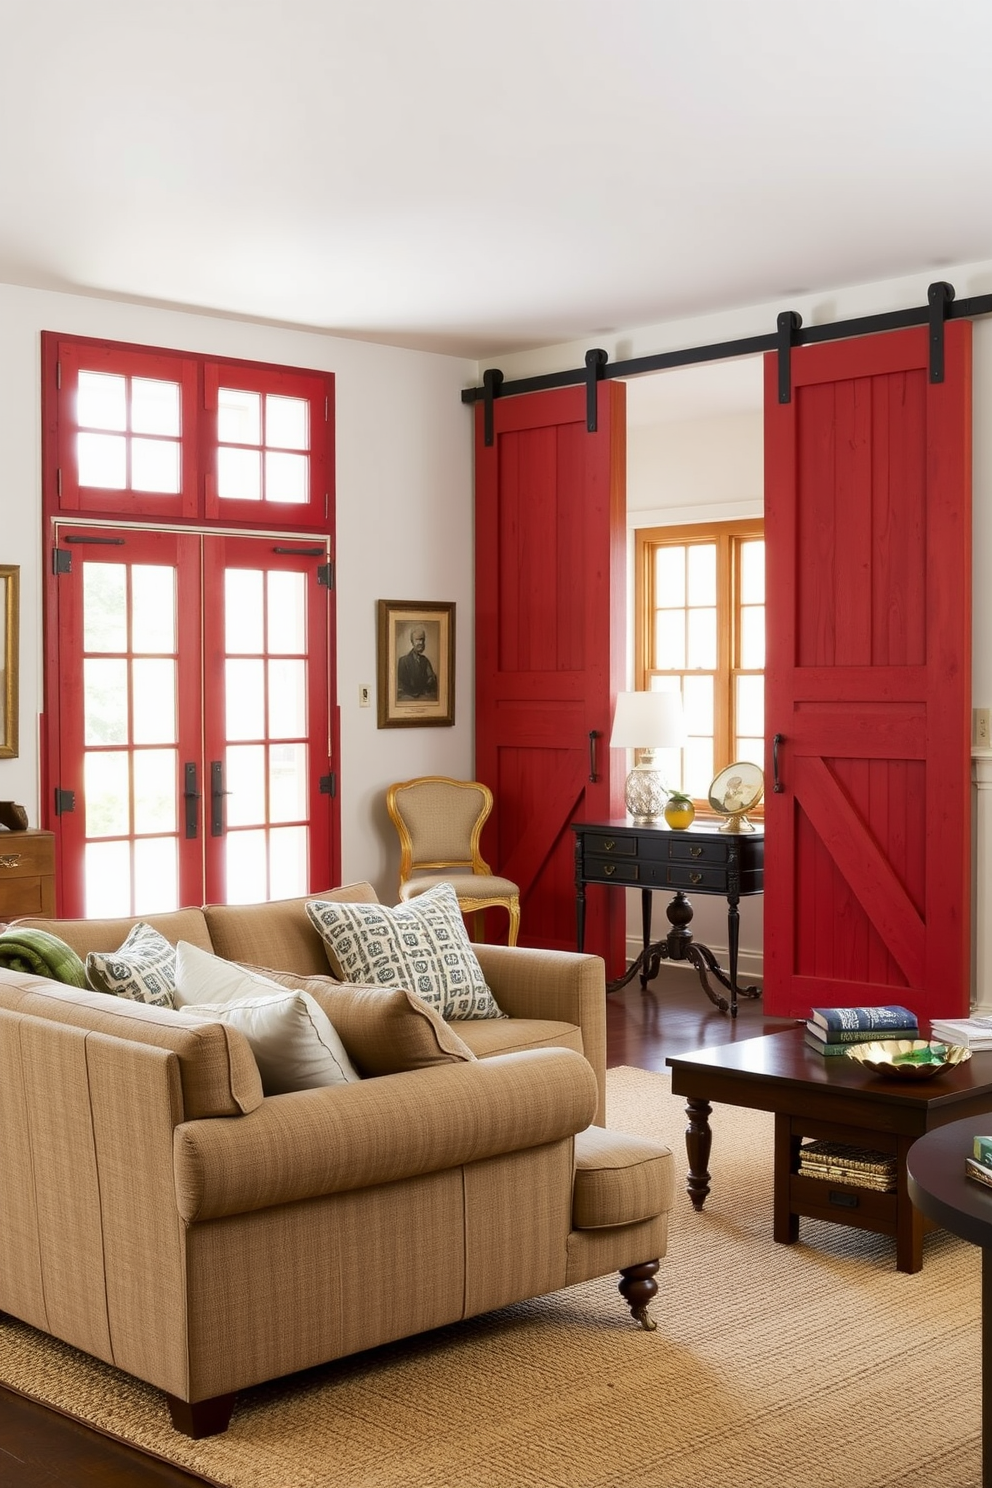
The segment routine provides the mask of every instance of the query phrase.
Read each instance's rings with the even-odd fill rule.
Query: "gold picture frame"
[[[0,565],[0,758],[16,758],[19,752],[18,735],[19,590],[19,566]]]
[[[377,604],[377,707],[379,728],[439,726],[452,726],[454,722],[455,674],[455,603],[379,600]]]

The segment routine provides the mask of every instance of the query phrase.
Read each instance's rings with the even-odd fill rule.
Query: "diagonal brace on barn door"
[[[530,824],[514,847],[509,857],[497,871],[519,885],[521,902],[533,886],[555,848],[561,834],[567,830],[581,798],[584,787],[581,764],[561,772],[555,785],[545,794],[541,816],[532,815]],[[561,823],[561,832],[549,839],[546,823],[549,817]]]
[[[801,757],[795,760],[795,798],[896,962],[914,988],[922,987],[924,979],[925,926],[921,917],[890,864],[823,758]]]

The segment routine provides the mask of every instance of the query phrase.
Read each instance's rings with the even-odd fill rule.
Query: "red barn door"
[[[494,870],[517,882],[521,891],[521,944],[561,949],[576,948],[573,821],[607,820],[623,814],[624,753],[608,748],[614,699],[623,684],[625,633],[625,385],[607,380],[598,387],[598,432],[586,431],[586,389],[579,387],[495,400],[494,443],[487,448],[483,436],[483,405],[476,404],[476,772],[495,794],[495,808],[484,848]],[[624,895],[595,889],[589,893],[585,949],[606,956],[611,975],[623,965]]]
[[[967,1012],[970,980],[971,416],[971,325],[964,321],[947,324],[945,382],[929,383],[927,329],[850,340],[794,351],[792,401],[778,404],[776,359],[767,358],[765,430],[767,562],[765,1004],[768,1014],[805,1017],[812,1005],[905,1004],[922,1016]],[[779,789],[774,788],[776,734]]]

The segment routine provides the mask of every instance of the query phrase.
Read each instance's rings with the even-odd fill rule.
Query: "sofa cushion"
[[[0,1006],[17,1011],[168,1050],[175,1053],[179,1062],[185,1120],[236,1115],[252,1111],[262,1103],[263,1091],[257,1066],[248,1043],[238,1030],[217,1023],[207,1024],[180,1011],[147,1005],[93,991],[69,988],[45,979],[6,971],[0,979]]]
[[[298,974],[327,974],[329,960],[321,936],[306,914],[305,905],[313,896],[248,905],[207,905],[203,912],[214,952],[227,960],[252,965],[277,965]],[[372,885],[362,882],[326,891],[317,896],[325,901],[358,902],[377,902]],[[191,935],[183,938],[200,945]],[[339,975],[332,965],[332,974]]]
[[[245,1034],[256,1060],[266,1096],[360,1079],[324,1009],[306,991],[286,989],[270,979],[180,941],[176,956],[176,1005],[194,1015],[231,1024]]]
[[[120,946],[137,922],[135,917],[108,919],[61,919],[49,917],[25,916],[11,923],[17,927],[28,926],[42,929],[60,938],[84,959],[90,951],[106,952]],[[208,950],[212,948],[204,912],[199,908],[186,908],[176,911],[142,916],[142,920],[160,933],[174,946],[182,939]]]
[[[564,1021],[540,1018],[513,1018],[506,1017],[496,1020],[456,1021],[451,1029],[465,1042],[479,1059],[534,1048],[565,1047],[584,1054],[582,1032],[577,1026]]]
[[[86,958],[87,977],[95,990],[160,1007],[173,1007],[176,979],[176,950],[163,935],[145,922],[140,921],[134,925],[123,944],[116,951],[104,952],[91,951]]]
[[[401,986],[389,989],[342,983],[329,977],[304,977],[265,968],[251,968],[277,983],[311,993],[328,1015],[352,1061],[363,1077],[372,1077],[428,1068],[436,1065],[471,1061],[476,1058],[471,1049],[425,1000]]]
[[[329,947],[346,980],[358,984],[407,987],[429,1002],[445,1020],[501,1017],[501,1013],[487,985],[465,929],[456,896],[450,884],[441,884],[408,903],[390,909],[383,905],[336,903],[321,899],[308,901],[305,910]]]
[[[575,1140],[575,1174],[572,1221],[575,1229],[591,1229],[627,1225],[667,1212],[672,1206],[674,1191],[674,1161],[669,1148],[643,1138],[592,1126],[577,1134]]]

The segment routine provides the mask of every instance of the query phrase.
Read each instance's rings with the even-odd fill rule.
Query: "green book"
[[[805,1043],[821,1055],[828,1056],[843,1056],[851,1046],[851,1042],[825,1042],[808,1032],[805,1036]]]
[[[973,1158],[979,1162],[992,1167],[992,1136],[976,1135],[973,1139]]]

